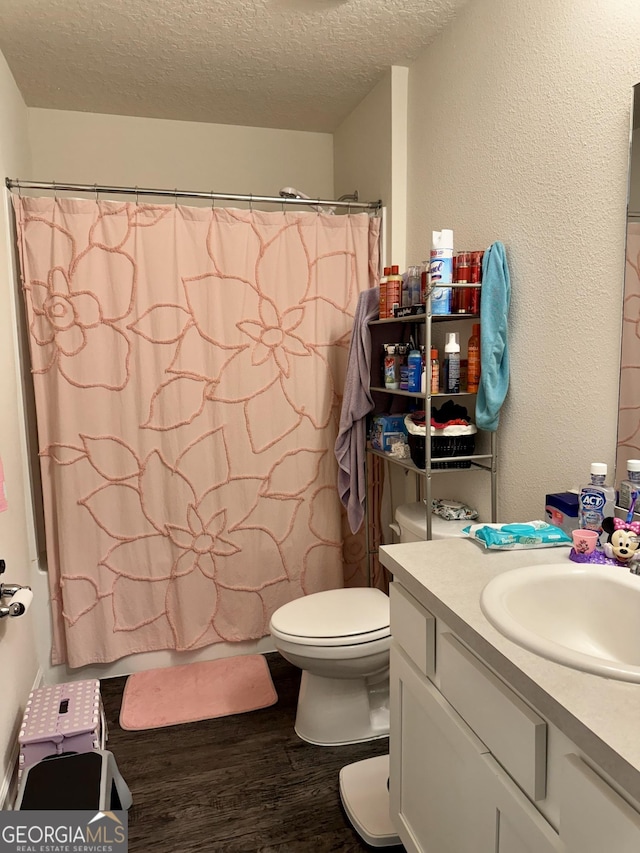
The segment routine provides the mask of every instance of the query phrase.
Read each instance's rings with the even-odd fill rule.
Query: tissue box
[[[571,492],[547,494],[545,501],[545,517],[547,522],[561,529],[570,536],[573,529],[579,528],[578,517],[578,494]]]
[[[400,415],[376,415],[372,417],[371,432],[371,446],[375,449],[388,452],[391,448],[391,439],[400,437],[406,442],[407,431],[404,420],[404,414]]]

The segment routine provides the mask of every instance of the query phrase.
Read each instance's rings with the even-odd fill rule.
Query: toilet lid
[[[352,642],[366,642],[388,635],[390,631],[390,613],[388,596],[380,590],[372,588],[346,588],[315,593],[290,602],[277,609],[271,618],[271,629],[282,635],[324,641],[342,639]]]

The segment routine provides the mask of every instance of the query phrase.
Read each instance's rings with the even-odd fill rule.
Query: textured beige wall
[[[292,186],[313,197],[333,197],[333,143],[331,134],[243,127],[40,109],[29,109],[29,132],[33,155],[31,179],[162,188],[177,188],[210,192],[249,193],[277,196],[281,187]]]
[[[21,399],[16,367],[17,338],[16,307],[16,283],[13,253],[13,241],[8,194],[4,192],[0,208],[0,376],[0,399],[2,403],[2,416],[0,420],[0,455],[3,463],[9,509],[0,514],[0,557],[6,561],[7,569],[0,582],[30,584],[32,542],[26,496],[25,457],[22,434]],[[26,699],[36,677],[37,667],[33,627],[34,611],[33,607],[24,617],[0,620],[0,659],[2,663],[0,697],[0,807],[5,792],[4,783],[9,768]],[[10,175],[30,170],[27,137],[27,110],[4,60],[0,53],[0,175]]]
[[[334,133],[334,185],[335,197],[358,190],[360,200],[365,201],[381,199],[387,208],[384,248],[387,258],[386,263],[391,263],[392,247],[391,236],[392,156],[391,112],[392,108],[392,75],[390,70]]]
[[[498,239],[508,248],[513,290],[510,321],[511,389],[500,419],[499,520],[529,520],[542,517],[545,494],[576,485],[587,479],[590,461],[606,461],[612,475],[615,453],[631,87],[640,80],[640,4],[626,0],[474,0],[409,70],[409,159],[408,260],[423,258],[433,229],[453,228],[457,249],[483,247]],[[464,483],[459,479],[450,489],[463,495]],[[476,474],[472,481],[478,493],[483,475]]]

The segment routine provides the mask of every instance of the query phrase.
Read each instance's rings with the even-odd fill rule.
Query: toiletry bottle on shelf
[[[386,389],[393,390],[398,390],[400,385],[400,377],[399,356],[396,352],[396,345],[392,344],[385,344],[384,372],[384,384]]]
[[[420,351],[416,349],[412,349],[409,354],[408,359],[408,385],[407,390],[410,392],[419,393],[421,389],[422,359]]]
[[[379,287],[379,319],[383,319],[387,317],[387,278],[390,273],[390,267],[384,267],[383,275],[380,280]]]
[[[598,531],[600,535],[598,544],[603,545],[608,535],[602,531],[602,524],[604,517],[614,516],[615,500],[615,490],[610,486],[606,486],[607,465],[603,463],[592,463],[590,469],[591,474],[590,483],[582,487],[579,497],[579,527],[583,529],[589,529]]]
[[[402,307],[402,277],[399,273],[399,265],[391,265],[391,272],[387,278],[387,318],[395,317],[394,309]]]
[[[438,352],[437,348],[433,347],[431,350],[431,375],[430,373],[431,381],[431,394],[439,394],[439,384],[440,380],[439,373],[440,370]]]
[[[475,323],[472,328],[472,334],[468,342],[468,376],[466,390],[470,393],[477,393],[479,385],[480,373],[480,323]]]
[[[434,315],[445,315],[451,313],[452,293],[452,287],[442,287],[441,285],[450,285],[453,281],[453,231],[449,229],[432,232],[432,246],[430,256],[430,267],[429,274],[431,289],[431,310]]]
[[[638,494],[639,498],[636,502],[636,511],[640,512],[640,460],[630,459],[627,462],[627,478],[620,483],[618,505],[623,508],[630,510],[634,493]]]
[[[460,348],[458,334],[457,332],[447,333],[447,341],[444,348],[445,352],[444,371],[444,394],[457,394],[460,390]]]
[[[399,390],[408,391],[408,361],[409,345],[405,344],[396,345],[396,351],[399,355],[399,363],[400,379]]]

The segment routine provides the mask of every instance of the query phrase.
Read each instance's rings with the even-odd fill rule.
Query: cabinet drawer
[[[442,693],[526,794],[534,800],[544,799],[546,784],[546,722],[527,705],[451,634],[445,633],[440,636],[438,671]]]
[[[432,680],[435,672],[435,617],[427,610],[397,582],[391,582],[390,587],[390,596],[391,630],[392,638],[401,646],[417,668]]]

